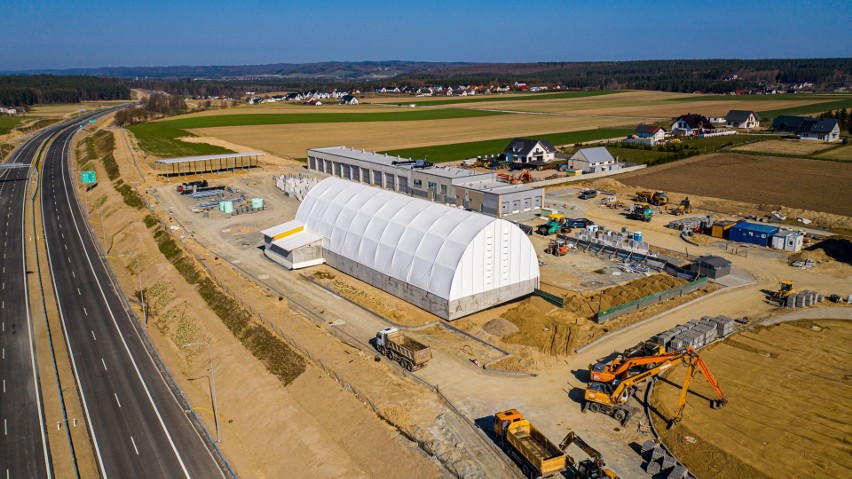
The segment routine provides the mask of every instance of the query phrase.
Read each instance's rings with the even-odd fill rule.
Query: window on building
[[[441,194],[446,195],[447,193],[447,186],[445,185],[441,185]]]
[[[416,188],[422,188],[422,180],[418,179],[414,179],[413,182],[413,186]]]
[[[433,191],[435,191],[437,186],[438,185],[434,182],[428,182],[428,190]]]

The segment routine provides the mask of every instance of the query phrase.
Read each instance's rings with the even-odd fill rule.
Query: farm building
[[[780,229],[776,226],[744,222],[740,222],[729,229],[729,240],[737,242],[755,244],[762,246],[769,246],[773,235]]]
[[[693,271],[712,279],[717,279],[729,275],[731,272],[731,267],[732,263],[728,260],[718,256],[710,255],[697,258],[690,266],[691,271]]]
[[[568,161],[568,167],[573,170],[592,172],[608,171],[621,169],[621,165],[616,158],[613,157],[605,147],[595,147],[591,148],[581,149],[572,155]]]
[[[327,178],[312,188],[300,205],[294,220],[263,231],[266,256],[290,269],[323,262],[449,321],[531,293],[539,284],[539,266],[535,250],[524,232],[510,222],[389,191],[335,178]],[[321,258],[316,258],[319,243]]]
[[[773,130],[777,132],[790,133],[798,135],[802,140],[810,140],[830,142],[838,141],[840,137],[840,129],[837,119],[823,118],[824,119],[796,116],[782,116],[776,117],[772,124]]]
[[[518,138],[512,139],[504,150],[506,161],[514,162],[536,167],[541,166],[545,166],[556,159],[557,150],[549,141],[543,140],[537,140]]]
[[[725,125],[730,128],[747,129],[758,128],[760,124],[760,118],[754,111],[736,110],[730,110],[725,119]]]
[[[351,95],[344,95],[341,99],[340,105],[341,104],[351,105],[355,105],[360,104],[358,100],[355,96]]]
[[[506,215],[540,208],[544,201],[544,189],[530,187],[520,184],[509,184],[498,181],[495,172],[481,172],[453,167],[439,167],[423,160],[413,160],[339,146],[307,150],[308,169],[353,181],[384,188],[417,197],[499,217]]]
[[[787,251],[796,252],[802,249],[804,241],[804,233],[787,229],[776,232],[772,237],[771,244],[773,248]]]
[[[715,131],[716,128],[710,120],[701,114],[688,114],[677,117],[672,124],[671,128],[672,134],[680,136],[697,136],[703,133],[707,133]]]
[[[628,142],[652,145],[659,144],[665,140],[666,132],[664,128],[655,125],[641,124],[634,129],[634,137],[629,139]]]

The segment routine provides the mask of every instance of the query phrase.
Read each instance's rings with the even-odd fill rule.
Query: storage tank
[[[251,201],[251,208],[254,209],[262,209],[264,206],[264,202],[262,198],[252,198]]]
[[[222,211],[226,214],[230,214],[234,212],[233,200],[229,200],[227,201],[220,202],[220,206],[222,207]]]

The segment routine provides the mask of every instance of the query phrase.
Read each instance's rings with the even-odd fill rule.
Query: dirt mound
[[[572,313],[589,318],[594,317],[597,312],[611,308],[656,293],[680,286],[688,281],[665,274],[657,274],[647,277],[637,279],[625,284],[611,287],[598,293],[583,295],[576,293],[570,293],[564,297],[564,308]]]
[[[502,338],[518,332],[518,327],[511,322],[503,318],[496,318],[484,324],[482,329],[493,335]]]
[[[807,248],[797,255],[797,259],[812,259],[816,261],[834,260],[843,263],[852,264],[852,241],[849,237],[835,236],[827,239]]]
[[[562,309],[556,308],[539,297],[532,297],[506,313],[504,317],[520,330],[504,339],[509,342],[534,347],[547,354],[558,355],[568,355],[575,348],[576,338],[575,331],[579,322],[585,319]]]

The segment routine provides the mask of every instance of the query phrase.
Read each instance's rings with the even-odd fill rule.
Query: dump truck
[[[635,201],[643,203],[648,203],[657,206],[664,206],[668,204],[668,197],[666,192],[660,191],[655,192],[647,191],[636,191]]]
[[[391,360],[396,362],[409,371],[417,370],[425,366],[432,357],[432,352],[430,347],[419,342],[407,336],[397,328],[393,327],[386,327],[377,332],[375,340],[377,350]]]
[[[527,420],[523,416],[516,408],[494,414],[493,431],[497,438],[498,445],[519,465],[525,477],[532,479],[560,477],[562,472],[567,469],[567,456],[558,446],[549,440]]]

